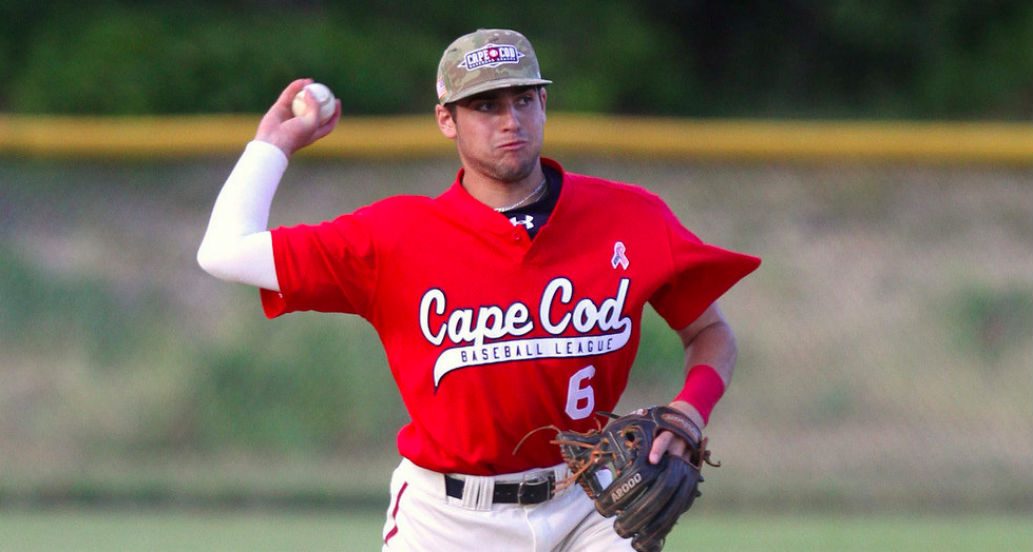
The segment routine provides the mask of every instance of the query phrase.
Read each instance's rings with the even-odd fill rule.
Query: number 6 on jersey
[[[565,411],[570,418],[577,420],[585,418],[591,415],[594,411],[595,403],[594,390],[590,383],[591,378],[595,375],[595,366],[589,365],[572,375],[569,381],[568,387],[567,400]]]

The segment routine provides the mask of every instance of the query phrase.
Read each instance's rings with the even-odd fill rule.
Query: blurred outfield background
[[[349,511],[384,508],[396,429],[406,420],[374,333],[356,318],[302,314],[265,322],[254,291],[214,281],[195,268],[194,255],[216,193],[265,108],[291,78],[310,75],[332,86],[351,115],[323,146],[293,161],[274,204],[272,224],[323,220],[393,193],[438,194],[458,167],[450,143],[437,136],[431,117],[433,71],[449,40],[480,25],[522,29],[535,44],[552,87],[546,151],[574,170],[642,184],[665,198],[688,226],[710,242],[762,256],[766,263],[722,302],[739,335],[741,352],[735,382],[717,410],[709,433],[723,468],[707,473],[703,514],[976,515],[1012,520],[1028,535],[1033,480],[1033,4],[1020,1],[974,2],[568,2],[455,8],[449,3],[372,2],[345,8],[319,2],[93,3],[0,1],[0,514],[68,507],[170,506]],[[666,401],[681,377],[678,340],[651,316],[624,409]]]

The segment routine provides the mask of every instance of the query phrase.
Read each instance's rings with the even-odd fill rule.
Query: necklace
[[[543,178],[542,182],[529,194],[517,202],[507,206],[497,208],[493,209],[497,212],[503,212],[508,211],[522,205],[533,197],[539,194],[545,187],[547,183],[547,179]]]

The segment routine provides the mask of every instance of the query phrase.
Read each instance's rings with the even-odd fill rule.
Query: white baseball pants
[[[382,552],[518,551],[523,552],[632,552],[630,540],[620,538],[613,529],[613,520],[600,516],[581,487],[576,484],[556,493],[552,499],[535,505],[490,504],[491,490],[494,482],[520,482],[527,474],[543,470],[489,477],[465,477],[464,499],[446,496],[444,476],[419,467],[404,458],[394,472],[391,482],[391,499],[383,532],[384,542]],[[553,468],[557,482],[568,475],[567,467],[561,464]]]

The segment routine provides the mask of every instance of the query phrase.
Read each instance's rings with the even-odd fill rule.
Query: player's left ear
[[[455,139],[457,135],[454,111],[439,104],[435,106],[435,115],[440,130],[444,136],[450,139]]]
[[[545,86],[539,86],[539,94],[542,110],[544,113],[546,109],[547,91]]]

